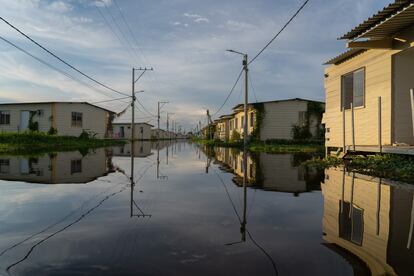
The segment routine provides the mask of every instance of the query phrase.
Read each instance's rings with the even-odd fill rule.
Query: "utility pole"
[[[245,84],[244,91],[245,89],[244,102],[244,108],[243,143],[244,147],[243,148],[243,184],[244,198],[243,219],[241,225],[242,241],[246,241],[246,236],[245,236],[247,220],[246,221],[247,200],[246,202],[247,196],[247,148],[248,126],[248,56],[246,53],[242,53],[234,50],[226,50],[229,52],[235,53],[243,56],[243,60],[242,64],[245,75]]]
[[[167,113],[167,131],[168,137],[171,141],[171,135],[169,131],[169,116],[175,114],[173,113]]]
[[[158,108],[157,125],[158,129],[157,134],[157,139],[159,139],[160,122],[160,111],[163,106],[168,103],[170,102],[167,101],[158,101]],[[162,104],[161,106],[159,105]]]

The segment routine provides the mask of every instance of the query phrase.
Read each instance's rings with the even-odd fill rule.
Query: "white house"
[[[113,124],[113,138],[124,139],[131,139],[132,130],[131,129],[131,123],[120,123],[116,122],[114,123]],[[135,123],[135,128],[134,139],[139,140],[150,140],[151,138],[151,129],[153,125],[146,123]]]
[[[79,136],[83,131],[87,131],[99,138],[109,137],[112,130],[112,121],[115,116],[115,113],[106,109],[84,102],[32,102],[30,103],[8,103],[0,104],[0,132],[24,132],[30,130],[36,130],[42,132],[52,132],[64,136]]]

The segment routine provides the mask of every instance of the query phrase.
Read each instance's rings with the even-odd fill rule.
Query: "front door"
[[[27,130],[29,126],[30,115],[30,111],[21,111],[20,114],[20,126],[19,130],[23,132]]]

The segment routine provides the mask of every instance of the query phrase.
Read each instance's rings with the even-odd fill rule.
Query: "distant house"
[[[0,132],[23,132],[33,130],[44,132],[55,132],[59,135],[66,136],[79,136],[83,131],[87,131],[99,138],[109,137],[112,129],[112,123],[115,113],[100,107],[84,102],[35,102],[31,103],[12,103],[0,104]]]
[[[414,98],[410,97],[410,89],[414,87],[414,15],[414,1],[396,1],[362,23],[344,35],[339,39],[346,39],[349,50],[325,62],[328,66],[325,71],[326,109],[323,120],[326,128],[326,145],[328,149],[357,150],[382,151],[384,145],[393,150],[392,145],[414,145],[413,124]]]
[[[131,127],[131,123],[122,123],[116,122],[114,123],[113,124],[113,138],[120,139],[131,139],[132,130]],[[135,128],[134,139],[139,140],[150,140],[151,138],[151,129],[153,125],[146,123],[135,123]]]
[[[151,139],[162,139],[160,140],[164,139],[168,139],[168,136],[166,131],[162,129],[152,129],[151,132]]]
[[[225,141],[230,139],[230,130],[229,132],[230,125],[230,121],[233,117],[233,115],[221,115],[216,121],[215,119],[216,127],[215,138],[218,139]]]
[[[293,99],[279,100],[255,103],[248,104],[248,135],[264,141],[272,139],[304,139],[317,137],[321,131],[321,119],[324,108],[323,102],[295,98]],[[242,137],[244,129],[244,104],[239,104],[233,108],[233,113],[232,117],[229,121],[229,135],[230,139],[238,136]]]
[[[151,148],[151,141],[136,141],[134,144],[134,156],[139,158],[146,157],[152,155]],[[131,155],[131,151],[132,147],[131,148],[131,143],[126,143],[128,144],[120,145],[122,146],[113,147],[113,156],[122,156],[126,157]]]

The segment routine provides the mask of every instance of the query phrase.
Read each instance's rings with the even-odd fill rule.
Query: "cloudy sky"
[[[229,48],[248,53],[252,57],[263,47],[301,5],[304,0],[95,0],[0,0],[2,17],[87,74],[115,89],[129,94],[131,90],[131,67],[153,67],[155,72],[147,72],[137,84],[137,90],[146,90],[137,96],[146,110],[139,106],[138,119],[155,124],[157,120],[150,115],[156,113],[157,101],[169,101],[162,112],[162,127],[165,127],[166,112],[171,112],[174,120],[188,130],[194,127],[200,119],[205,121],[205,109],[215,113],[226,97],[241,68],[241,57],[224,51]],[[310,0],[308,5],[282,34],[250,67],[251,84],[250,91],[251,102],[298,97],[319,100],[324,100],[323,79],[323,62],[345,50],[345,43],[337,38],[391,2],[391,0]],[[38,48],[0,20],[0,36],[61,71],[71,74],[71,78],[48,67],[0,39],[0,102],[51,101],[81,101],[98,102],[121,96],[95,85]],[[239,84],[224,109],[217,115],[229,112],[233,106],[242,101],[242,88]],[[118,101],[99,104],[115,111],[121,111],[128,103]],[[127,120],[128,112],[120,120]]]

